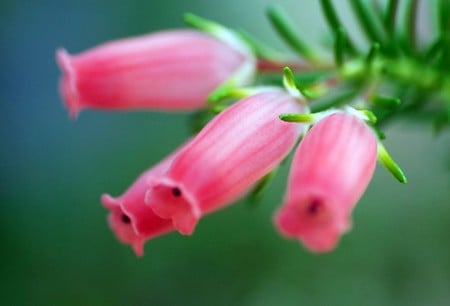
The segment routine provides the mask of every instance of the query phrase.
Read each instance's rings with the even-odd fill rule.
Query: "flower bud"
[[[256,64],[253,56],[246,46],[231,46],[208,34],[193,30],[169,30],[142,36],[109,42],[76,55],[70,55],[63,49],[57,49],[57,60],[63,73],[60,83],[60,91],[72,117],[76,117],[79,111],[85,108],[92,108],[108,110],[152,109],[165,110],[189,110],[203,107],[208,96],[211,92],[245,65],[249,66],[238,79],[244,84],[234,84],[238,86],[244,85],[251,80]]]
[[[377,139],[372,130],[358,117],[344,113],[335,113],[324,118],[314,125],[301,142],[295,153],[291,168],[285,202],[276,215],[275,220],[276,225],[282,234],[291,238],[298,238],[310,251],[321,252],[330,251],[335,247],[341,235],[350,228],[350,215],[353,208],[364,192],[370,181],[376,165],[377,155]]]
[[[183,234],[191,234],[198,220],[205,214],[219,209],[240,197],[255,183],[267,174],[284,159],[295,144],[302,130],[302,126],[283,122],[277,118],[281,112],[302,112],[303,108],[296,99],[279,89],[271,89],[264,92],[246,98],[231,106],[218,115],[204,127],[202,131],[182,150],[174,161],[165,175],[161,177],[151,186],[146,196],[146,202],[155,213],[163,218],[171,218],[176,229]]]
[[[174,230],[171,220],[163,219],[154,214],[152,210],[147,207],[144,202],[145,194],[148,188],[148,184],[163,174],[169,168],[179,149],[173,153],[158,164],[141,174],[122,196],[114,198],[107,194],[103,194],[101,198],[104,207],[110,210],[108,221],[111,228],[115,233],[120,242],[131,245],[137,256],[143,256],[143,246],[146,241],[150,239],[170,232]]]

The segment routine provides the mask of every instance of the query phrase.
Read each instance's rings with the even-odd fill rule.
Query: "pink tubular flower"
[[[170,30],[138,37],[109,42],[74,56],[69,55],[64,49],[57,49],[57,60],[63,72],[60,82],[60,91],[72,117],[76,117],[80,109],[93,108],[115,110],[141,109],[184,110],[204,107],[207,96],[217,87],[246,65],[245,75],[240,75],[241,86],[250,81],[256,66],[255,60],[244,44],[232,46],[210,35],[194,30]]]
[[[146,202],[156,214],[163,218],[171,218],[176,229],[183,234],[191,234],[197,222],[202,215],[218,209],[235,200],[250,188],[253,184],[271,171],[289,152],[294,145],[302,129],[301,125],[294,125],[278,120],[278,114],[284,112],[302,112],[303,108],[297,100],[281,90],[272,89],[242,100],[231,106],[213,119],[204,128],[185,149],[180,152],[165,175],[155,182],[148,191],[146,197]]]
[[[375,168],[377,157],[377,140],[372,130],[359,118],[353,115],[342,113],[335,113],[324,118],[314,125],[301,142],[294,156],[291,168],[286,198],[285,202],[276,215],[275,220],[276,225],[282,234],[288,237],[297,238],[309,249],[316,252],[325,252],[333,249],[342,234],[350,228],[350,214],[354,206],[362,195],[371,179]]]
[[[146,241],[174,230],[171,220],[163,219],[154,214],[153,211],[146,206],[144,201],[145,197],[145,193],[148,188],[148,184],[152,182],[166,171],[175,157],[178,150],[165,159],[139,176],[129,189],[121,196],[114,198],[107,194],[103,194],[101,198],[103,205],[110,210],[108,221],[111,228],[122,243],[130,244],[137,255],[142,257],[143,253],[143,246]]]

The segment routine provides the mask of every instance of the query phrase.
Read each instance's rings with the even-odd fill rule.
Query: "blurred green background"
[[[323,305],[450,305],[450,173],[449,168],[450,132],[434,138],[430,129],[407,122],[398,122],[387,130],[387,146],[408,174],[409,184],[405,186],[395,182],[388,173],[379,167],[372,182],[353,214],[354,227],[333,253],[322,255],[311,254],[294,241],[283,240],[271,224],[272,213],[282,199],[287,166],[279,173],[257,206],[242,202],[203,219],[191,238],[173,234],[147,242],[145,257],[138,259],[127,246],[118,243],[106,224],[106,211],[100,206],[100,193],[121,194],[138,174],[159,160],[187,137],[187,114],[167,114],[147,112],[110,112],[84,111],[76,121],[70,120],[58,94],[57,83],[60,74],[54,60],[55,48],[62,46],[75,53],[111,39],[182,26],[181,15],[189,11],[234,27],[242,27],[284,50],[264,16],[264,9],[272,0],[228,1],[185,1],[179,0],[151,1],[67,0],[22,1],[2,0],[0,4],[1,57],[0,144],[0,187],[2,211],[0,222],[0,305]],[[318,1],[277,1],[291,14],[308,41],[323,41],[326,27],[321,18]],[[340,10],[353,32],[358,33],[345,6]],[[421,27],[422,34],[427,39],[427,27]]]

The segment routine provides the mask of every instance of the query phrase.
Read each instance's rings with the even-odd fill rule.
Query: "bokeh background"
[[[76,121],[70,120],[58,94],[57,83],[60,73],[54,59],[55,48],[63,46],[74,54],[106,40],[182,26],[181,15],[189,11],[234,27],[241,27],[283,50],[284,46],[271,29],[264,16],[265,6],[276,1],[262,0],[233,1],[169,0],[162,1],[60,0],[26,1],[4,0],[0,2],[1,63],[0,102],[0,305],[311,305],[450,305],[450,172],[449,168],[450,132],[435,137],[429,128],[409,122],[397,122],[386,130],[388,135],[387,146],[409,176],[409,185],[400,185],[379,166],[370,186],[354,212],[354,227],[334,252],[322,255],[311,254],[294,241],[283,240],[271,224],[272,213],[281,201],[286,178],[287,166],[279,173],[257,205],[252,205],[244,201],[203,219],[191,238],[173,234],[148,242],[145,257],[137,259],[127,246],[118,243],[106,224],[106,211],[100,206],[100,193],[121,194],[139,173],[162,158],[188,136],[187,122],[189,115],[146,112],[112,112],[84,111]],[[277,3],[289,11],[306,39],[315,43],[326,40],[326,26],[321,17],[318,1],[284,1]],[[359,32],[344,4],[339,10],[353,32]],[[425,40],[429,29],[423,25],[421,31]]]

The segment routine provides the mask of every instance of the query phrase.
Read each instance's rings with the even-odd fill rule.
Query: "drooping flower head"
[[[361,119],[352,114],[340,113],[335,113],[324,118],[314,125],[301,142],[295,153],[291,167],[285,202],[276,215],[275,222],[281,233],[288,237],[299,239],[308,249],[318,252],[329,251],[335,247],[341,235],[349,229],[351,225],[350,216],[352,209],[364,192],[370,181],[375,168],[377,157],[377,138],[369,126]]]
[[[148,240],[170,232],[174,230],[171,220],[161,218],[145,205],[145,193],[154,180],[164,174],[172,162],[179,150],[178,148],[176,151],[157,164],[140,175],[124,194],[116,198],[114,198],[107,194],[102,195],[101,200],[104,206],[111,211],[108,216],[109,225],[119,240],[123,243],[131,245],[137,256],[143,256],[143,245]]]
[[[295,144],[303,128],[299,125],[295,125],[280,121],[277,116],[281,112],[303,112],[303,108],[296,99],[280,89],[271,89],[264,92],[246,98],[231,106],[217,116],[205,126],[201,132],[180,152],[165,175],[159,178],[157,182],[151,186],[147,194],[146,202],[153,211],[161,217],[172,219],[175,227],[183,234],[191,234],[197,222],[204,214],[219,209],[240,197],[254,184],[273,169],[289,152]]]
[[[245,85],[251,81],[256,64],[252,54],[245,46],[232,46],[208,34],[193,30],[168,30],[147,35],[109,42],[75,55],[70,55],[63,49],[57,49],[57,60],[63,73],[60,83],[60,91],[72,117],[76,117],[80,110],[87,108],[94,108],[108,110],[153,109],[164,110],[186,110],[204,107],[208,95],[216,88],[245,65],[244,73],[239,80],[243,83],[235,86]]]

